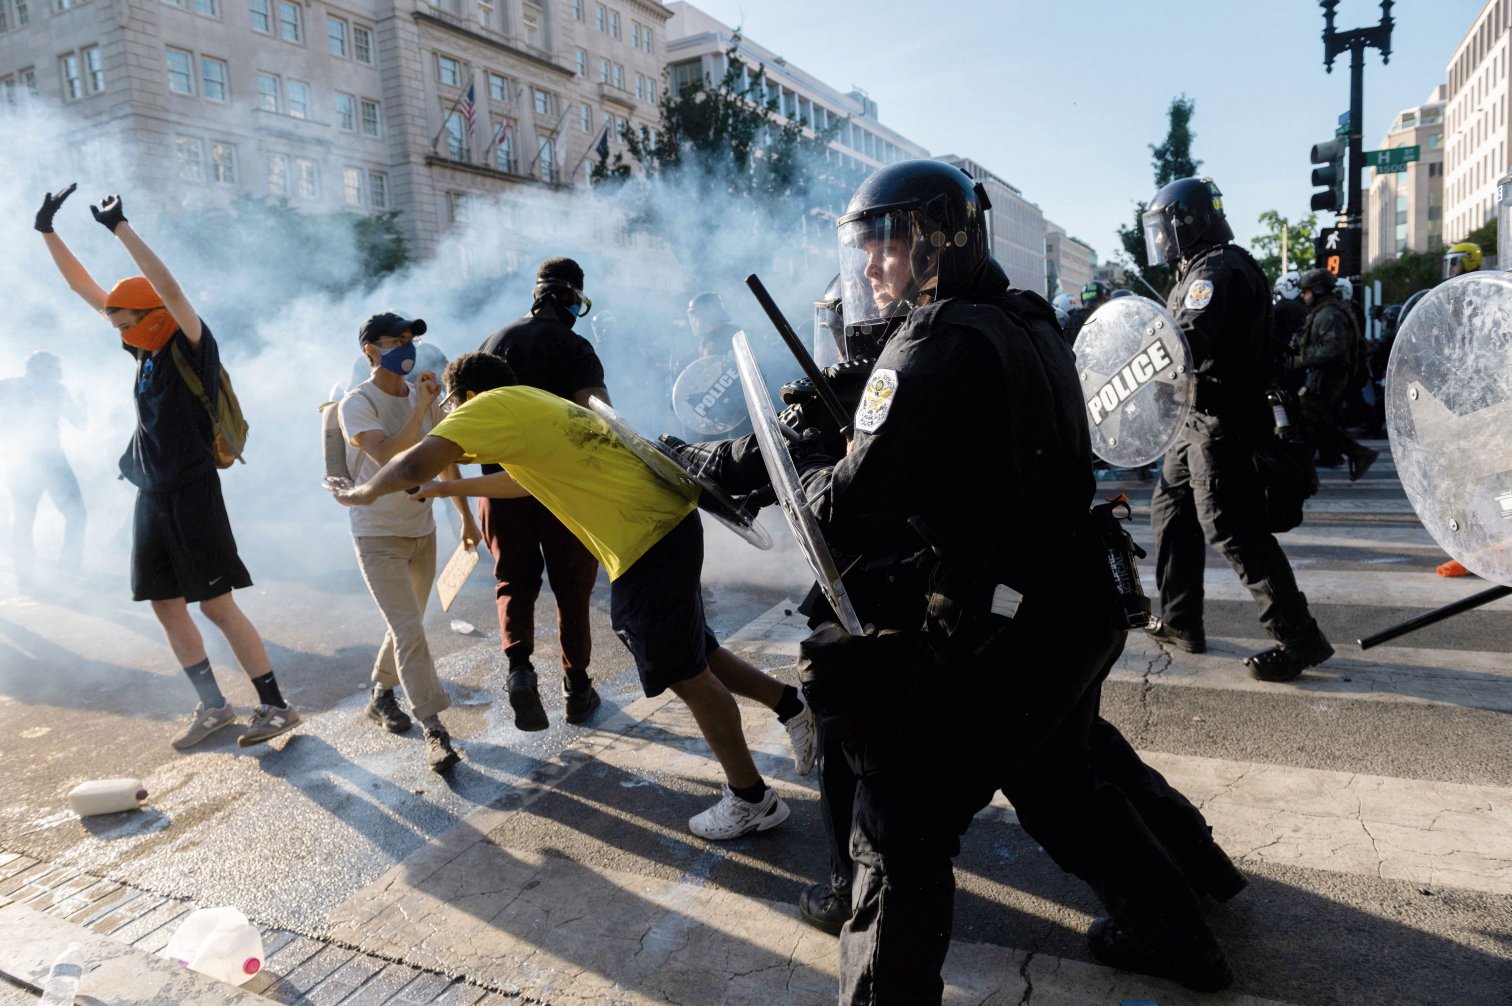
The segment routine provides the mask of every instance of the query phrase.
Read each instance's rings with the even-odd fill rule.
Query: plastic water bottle
[[[186,916],[160,955],[208,976],[235,985],[243,985],[261,970],[264,959],[264,949],[260,933],[237,908],[228,906],[212,909],[200,909]]]
[[[42,1006],[74,1006],[77,990],[83,970],[80,960],[81,952],[78,943],[71,943],[59,956],[51,967],[43,983]]]
[[[141,802],[147,798],[148,793],[139,780],[132,778],[95,780],[82,783],[69,792],[68,797],[71,808],[81,817],[140,809]]]

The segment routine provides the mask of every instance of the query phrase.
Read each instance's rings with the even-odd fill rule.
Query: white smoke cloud
[[[206,220],[198,183],[186,182],[166,194],[141,183],[144,175],[108,133],[69,119],[66,109],[35,102],[0,112],[6,142],[0,156],[0,237],[8,249],[7,322],[0,378],[19,375],[26,355],[44,347],[61,357],[65,385],[86,402],[83,428],[62,427],[65,452],[80,480],[89,517],[89,565],[121,579],[102,588],[124,592],[133,487],[117,478],[117,462],[134,426],[131,398],[132,363],[109,324],[71,294],[31,225],[44,193],[78,182],[78,189],[58,215],[55,227],[101,286],[137,272],[125,250],[90,216],[88,205],[117,192],[133,225],[173,272],[216,337],[251,427],[246,463],[223,473],[223,486],[241,550],[255,580],[273,582],[353,566],[346,514],[319,488],[322,469],[317,406],[353,379],[358,325],[370,313],[390,308],[428,321],[426,341],[451,357],[474,349],[491,331],[526,313],[536,264],[552,255],[570,255],[582,264],[595,315],[614,315],[615,337],[598,344],[611,395],[622,412],[644,433],[678,432],[668,404],[667,374],[649,369],[652,363],[691,361],[695,348],[682,316],[690,294],[716,289],[739,325],[769,346],[778,338],[742,282],[749,273],[760,273],[800,334],[807,337],[810,304],[835,272],[832,238],[820,224],[807,249],[776,229],[754,228],[739,207],[695,203],[672,183],[658,183],[648,197],[674,237],[729,225],[695,281],[684,276],[670,245],[628,226],[612,195],[517,185],[497,197],[474,199],[431,256],[387,277],[374,288],[290,290],[289,276],[347,277],[357,254],[349,235],[339,230],[294,242],[272,238],[239,246],[240,232],[186,233],[187,224]],[[773,510],[765,520],[779,546],[764,555],[724,533],[711,535],[705,582],[735,579],[803,589],[807,576]],[[63,525],[45,501],[38,511],[38,552],[54,556]],[[16,448],[0,439],[0,468]],[[773,388],[797,372],[770,375]],[[592,339],[588,318],[577,329]]]

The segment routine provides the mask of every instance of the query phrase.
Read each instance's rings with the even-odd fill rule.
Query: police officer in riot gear
[[[1307,309],[1301,298],[1300,273],[1294,269],[1279,276],[1274,285],[1274,304],[1275,334],[1277,346],[1283,351],[1288,351],[1301,331],[1307,316]]]
[[[840,935],[842,1003],[939,1003],[944,989],[939,973],[949,942],[958,836],[999,788],[1012,800],[1023,826],[1062,867],[1089,882],[1111,913],[1088,933],[1092,955],[1108,964],[1172,977],[1194,988],[1221,989],[1232,980],[1224,958],[1202,919],[1194,889],[1124,796],[1094,775],[1089,748],[1101,683],[1125,639],[1110,617],[1113,593],[1099,539],[1087,515],[1093,491],[1088,430],[1072,358],[1047,302],[1015,289],[986,250],[985,193],[962,172],[938,161],[907,161],[879,170],[861,185],[838,224],[846,324],[902,322],[880,353],[854,417],[855,440],[839,462],[801,441],[792,450],[826,537],[842,566],[916,555],[928,630],[880,631],[857,637],[828,624],[804,642],[800,670],[819,708],[844,731],[846,756],[859,779],[851,844],[857,862],[851,917]],[[976,475],[983,461],[977,439],[959,436],[962,428],[984,431],[1006,483],[990,492]]]
[[[1314,621],[1281,547],[1258,517],[1264,493],[1253,460],[1254,450],[1272,430],[1265,397],[1275,371],[1272,310],[1267,280],[1252,256],[1232,243],[1233,234],[1224,215],[1221,193],[1211,179],[1187,178],[1170,183],[1157,193],[1143,218],[1150,261],[1173,264],[1177,275],[1167,306],[1182,327],[1193,356],[1197,387],[1193,412],[1176,444],[1167,454],[1152,502],[1161,615],[1147,631],[1159,641],[1196,653],[1205,651],[1203,616],[1204,538],[1226,559],[1260,606],[1260,621],[1278,645],[1245,660],[1260,680],[1284,681],[1329,658],[1334,651]]]
[[[1344,302],[1333,295],[1336,280],[1327,270],[1313,269],[1301,276],[1301,299],[1310,310],[1292,357],[1292,370],[1303,374],[1298,393],[1305,430],[1320,454],[1341,455],[1348,460],[1350,481],[1358,480],[1378,457],[1378,452],[1356,442],[1344,429],[1338,420],[1338,408],[1357,366],[1361,340],[1353,318]]]

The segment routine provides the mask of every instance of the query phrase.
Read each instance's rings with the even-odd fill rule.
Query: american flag
[[[469,82],[469,86],[459,106],[467,127],[469,141],[475,133],[475,101],[474,84]]]

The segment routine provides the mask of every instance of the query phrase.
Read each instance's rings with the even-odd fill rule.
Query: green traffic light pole
[[[1377,26],[1339,32],[1334,27],[1335,11],[1340,0],[1318,0],[1324,12],[1325,28],[1322,36],[1325,47],[1325,69],[1331,75],[1334,59],[1347,49],[1350,53],[1351,86],[1348,130],[1349,152],[1347,170],[1347,207],[1344,215],[1345,229],[1344,241],[1350,243],[1353,262],[1363,270],[1362,224],[1364,212],[1361,182],[1363,173],[1363,84],[1364,50],[1370,46],[1381,51],[1383,63],[1389,63],[1392,26],[1394,22],[1390,15],[1394,0],[1381,0],[1382,18]],[[1362,291],[1357,283],[1355,297],[1361,296]]]

